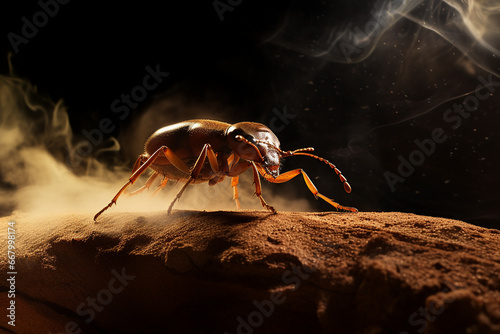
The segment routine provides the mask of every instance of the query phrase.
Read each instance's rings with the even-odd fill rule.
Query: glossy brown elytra
[[[239,210],[240,206],[237,187],[239,175],[249,168],[253,171],[255,194],[265,208],[275,213],[277,211],[263,200],[259,174],[268,181],[274,183],[281,183],[286,182],[298,175],[302,175],[308,188],[316,198],[320,197],[338,210],[357,212],[355,208],[342,206],[320,193],[305,172],[301,169],[296,169],[280,174],[280,163],[282,158],[299,155],[309,156],[325,163],[331,167],[339,177],[344,186],[346,192],[351,193],[351,187],[340,171],[328,160],[312,154],[313,148],[304,148],[291,151],[282,151],[277,137],[269,128],[259,123],[249,122],[241,122],[233,125],[223,122],[211,120],[198,119],[181,122],[161,128],[151,135],[145,144],[145,152],[139,156],[134,165],[132,174],[126,184],[121,188],[108,205],[94,216],[94,222],[106,210],[114,204],[127,187],[134,183],[146,169],[151,168],[153,172],[146,184],[131,194],[136,194],[150,187],[157,177],[161,176],[163,180],[156,191],[161,190],[167,183],[169,179],[184,181],[185,183],[168,208],[169,215],[175,202],[179,200],[184,191],[189,184],[207,182],[211,185],[216,184],[231,176],[231,185],[234,190],[234,199]]]

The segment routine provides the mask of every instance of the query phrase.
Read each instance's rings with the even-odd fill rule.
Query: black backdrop
[[[120,159],[132,164],[145,138],[130,138],[130,132],[138,118],[158,99],[180,98],[186,108],[196,105],[197,112],[183,114],[182,105],[174,112],[164,111],[157,124],[166,119],[173,122],[195,117],[216,118],[230,122],[247,120],[270,124],[285,109],[290,116],[277,133],[285,150],[312,145],[318,154],[328,158],[339,167],[352,185],[353,193],[345,194],[340,183],[327,167],[305,158],[291,158],[285,164],[286,169],[304,167],[322,192],[347,205],[355,206],[364,211],[400,211],[455,218],[479,225],[498,228],[500,213],[497,208],[499,96],[495,75],[488,79],[491,68],[498,68],[494,50],[477,60],[463,54],[463,47],[471,51],[476,44],[458,44],[422,27],[417,21],[403,18],[387,29],[380,39],[373,38],[368,44],[359,44],[354,50],[349,42],[334,52],[326,47],[342,31],[364,30],[368,21],[376,15],[372,8],[384,4],[360,1],[347,5],[340,1],[219,1],[232,9],[223,13],[223,22],[214,7],[214,1],[122,2],[114,5],[95,1],[73,1],[59,5],[58,12],[13,54],[12,62],[18,75],[28,79],[55,100],[63,98],[67,106],[76,141],[83,138],[82,131],[99,127],[99,121],[107,116],[116,127],[108,136],[118,137],[126,147],[120,153]],[[147,66],[154,68],[157,64],[170,75],[122,121],[110,106],[116,98],[142,82]],[[42,9],[39,2],[2,3],[2,51],[5,61],[0,62],[1,73],[8,74],[7,53],[14,50],[8,33],[22,34],[23,16],[33,21],[33,15]],[[467,119],[444,120],[448,109],[463,101],[482,82],[479,76],[491,81],[491,93]],[[289,196],[310,198],[314,210],[331,210],[328,205],[311,197],[302,181],[295,180],[287,184],[271,187],[269,191],[285,193]],[[443,129],[444,142],[437,142],[429,155],[419,155],[415,141],[422,141]],[[419,164],[391,188],[386,178],[398,176],[399,156],[407,160],[411,158]]]

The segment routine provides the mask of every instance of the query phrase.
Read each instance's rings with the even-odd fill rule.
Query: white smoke
[[[12,75],[0,75],[0,185],[0,214],[9,214],[13,210],[32,213],[75,212],[88,213],[90,221],[94,214],[107,204],[129,177],[132,162],[124,162],[117,166],[105,166],[95,158],[100,155],[116,155],[120,148],[118,141],[112,138],[108,147],[85,156],[78,154],[82,142],[74,144],[75,139],[70,125],[66,106],[63,101],[54,102],[38,92],[37,88],[25,80]],[[190,186],[180,201],[176,204],[175,209],[213,210],[235,210],[229,179],[222,183],[212,187],[207,184]],[[116,204],[104,214],[110,214],[115,211],[165,211],[182,184],[170,184],[155,197],[149,196],[154,192],[156,184],[148,191],[131,197],[122,195]],[[262,210],[260,203],[254,195],[251,174],[241,176],[240,197],[243,208]],[[264,192],[264,197],[279,210],[288,210],[291,206],[295,210],[308,210],[307,199],[295,201],[293,205],[280,198],[272,198]],[[157,129],[143,128],[143,122],[135,123],[139,130],[129,128],[129,133],[123,137],[140,142],[136,147],[141,147],[146,136],[144,131],[152,132]],[[130,189],[136,189],[145,182],[149,173],[145,173]],[[158,105],[153,103],[152,110],[158,110]],[[135,151],[136,156],[143,152]],[[158,127],[158,119],[154,123]],[[148,117],[141,117],[143,121]]]
[[[392,37],[388,32],[395,34],[401,33],[401,29],[395,29],[407,21],[414,22],[425,30],[429,30],[442,37],[468,57],[477,65],[491,73],[498,75],[498,59],[500,47],[500,6],[497,0],[386,0],[369,3],[364,12],[340,20],[335,4],[321,3],[326,7],[321,16],[308,16],[297,7],[291,8],[282,26],[268,41],[294,50],[300,53],[328,61],[343,63],[353,63],[360,62],[368,58],[380,43],[389,43]],[[413,39],[418,40],[421,36],[415,35]]]

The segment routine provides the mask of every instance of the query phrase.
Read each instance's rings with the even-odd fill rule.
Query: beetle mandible
[[[319,193],[309,177],[302,169],[296,169],[280,174],[280,164],[282,158],[299,155],[305,155],[319,160],[330,166],[339,177],[347,193],[351,193],[351,187],[340,171],[331,163],[325,159],[308,152],[315,150],[311,147],[288,151],[282,151],[277,137],[269,128],[262,124],[251,122],[241,122],[233,125],[220,121],[201,119],[196,119],[173,124],[159,129],[148,138],[145,144],[145,152],[136,159],[131,176],[114,197],[111,202],[94,216],[94,222],[106,210],[116,203],[117,199],[129,186],[133,184],[146,169],[151,168],[153,173],[143,186],[130,194],[137,194],[150,187],[158,176],[163,176],[162,181],[155,193],[165,187],[169,179],[185,181],[184,185],[173,200],[168,209],[169,215],[174,205],[189,184],[206,182],[210,185],[214,185],[224,180],[226,176],[231,178],[236,206],[240,209],[237,186],[239,175],[249,168],[253,171],[255,194],[265,208],[274,213],[277,211],[263,199],[259,174],[271,183],[281,183],[286,182],[298,175],[302,175],[307,186],[316,198],[321,198],[339,210],[357,212],[356,208],[342,206],[331,199]]]

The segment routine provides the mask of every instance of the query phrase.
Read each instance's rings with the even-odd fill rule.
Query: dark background
[[[117,127],[109,136],[117,137],[125,147],[113,158],[99,157],[114,163],[117,159],[131,166],[139,151],[145,136],[131,137],[136,121],[152,106],[162,100],[176,100],[177,108],[165,108],[152,122],[161,127],[166,118],[170,123],[192,118],[217,118],[231,123],[247,120],[269,125],[276,109],[282,111],[284,106],[296,117],[277,134],[285,150],[313,146],[317,154],[331,160],[347,177],[353,189],[352,194],[345,194],[338,179],[326,166],[307,158],[289,158],[284,169],[304,167],[322,193],[345,205],[354,206],[363,211],[400,211],[453,218],[488,227],[499,227],[498,192],[499,93],[495,92],[455,131],[443,119],[443,113],[479,85],[478,76],[488,77],[488,72],[481,67],[498,68],[492,53],[487,57],[488,65],[470,61],[456,46],[433,32],[423,29],[418,23],[403,19],[388,28],[382,38],[362,50],[367,57],[351,64],[337,57],[317,56],[327,36],[369,20],[374,3],[361,1],[348,4],[338,1],[244,1],[224,14],[224,22],[220,20],[211,1],[139,2],[111,4],[94,1],[73,1],[60,6],[58,13],[11,58],[16,74],[36,84],[40,91],[55,100],[63,99],[67,105],[75,142],[84,139],[81,131],[97,128],[101,118],[109,117]],[[156,64],[171,75],[128,117],[122,121],[110,109],[111,102],[142,82],[148,65],[154,68]],[[429,138],[434,128],[442,128],[448,137],[413,173],[391,191],[384,177],[386,170],[397,174],[400,155],[406,158],[416,148],[413,140]],[[0,63],[1,73],[8,74],[7,52],[13,51],[6,34],[13,32],[20,34],[23,15],[30,19],[40,8],[36,1],[2,4],[2,52],[5,60]],[[268,191],[285,194],[291,198],[309,198],[314,210],[330,210],[329,205],[312,197],[301,179],[270,187]]]

